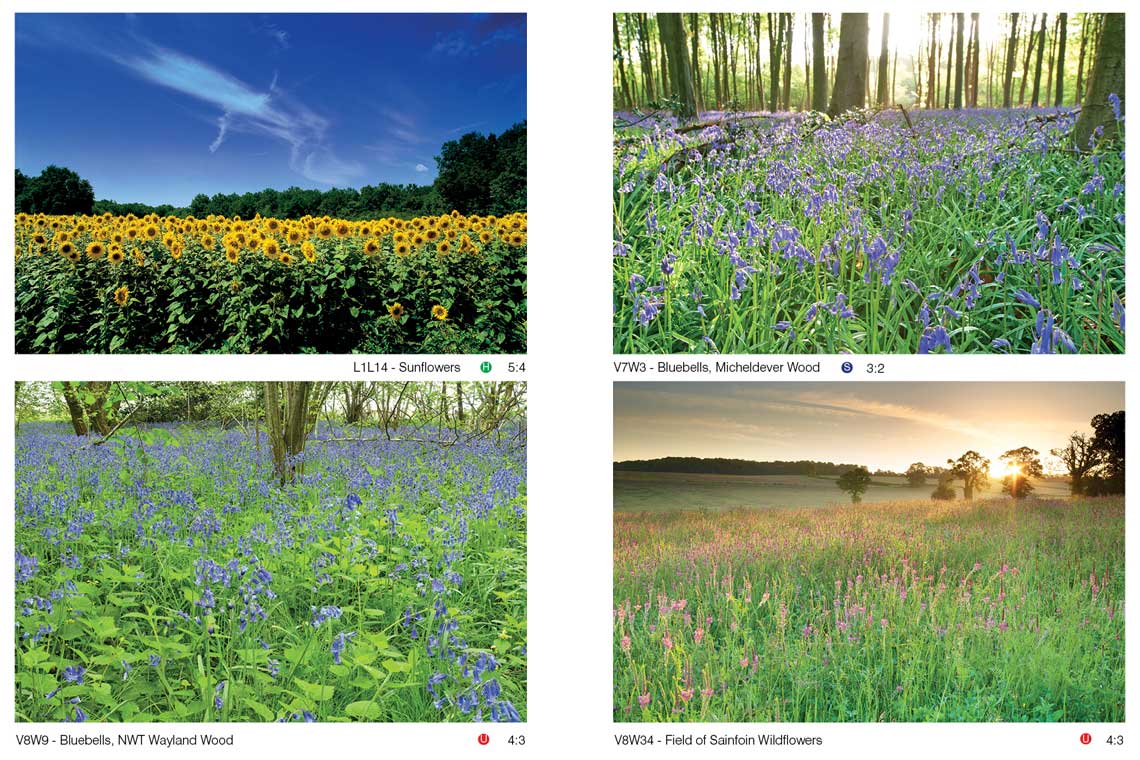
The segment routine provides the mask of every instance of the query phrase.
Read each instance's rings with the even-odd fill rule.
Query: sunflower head
[[[236,247],[227,247],[226,252],[226,256],[227,260],[231,263],[237,263],[239,259],[240,255],[240,248]]]
[[[287,252],[282,252],[278,258],[279,262],[287,266],[292,264],[294,260],[293,256]]]
[[[401,303],[397,302],[387,307],[387,311],[393,320],[398,320],[404,315],[405,309]]]
[[[380,249],[380,244],[378,240],[374,238],[369,238],[364,245],[364,253],[370,256],[376,254]]]
[[[262,246],[262,248],[264,255],[270,258],[277,258],[283,255],[276,240],[271,238],[265,240]]]
[[[124,307],[128,302],[130,298],[130,290],[124,285],[114,291],[114,302],[120,307]]]
[[[446,307],[436,304],[431,309],[431,313],[432,317],[440,321],[445,321],[448,317],[448,311]]]
[[[315,247],[311,241],[305,241],[301,246],[301,252],[305,259],[310,263],[316,262],[316,254]]]
[[[107,258],[109,262],[116,265],[122,262],[125,257],[121,247],[112,247],[107,254]]]

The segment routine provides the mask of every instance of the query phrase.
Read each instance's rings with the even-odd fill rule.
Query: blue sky
[[[497,133],[526,118],[526,17],[521,14],[16,14],[16,166],[30,176],[52,163],[69,167],[93,183],[97,199],[186,205],[196,193],[241,192],[263,189],[353,187],[382,182],[428,184],[436,178],[434,157],[443,143],[470,131]]]

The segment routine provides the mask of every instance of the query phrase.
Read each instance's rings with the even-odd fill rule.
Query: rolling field
[[[618,511],[666,511],[684,509],[706,509],[719,510],[745,508],[814,507],[848,503],[850,498],[836,487],[837,476],[752,476],[614,471],[614,509]],[[928,498],[935,487],[933,480],[920,487],[911,487],[903,477],[876,477],[863,498],[867,502],[902,501]],[[1037,495],[1043,498],[1065,498],[1069,491],[1067,483],[1057,479],[1045,479],[1034,482]],[[995,484],[982,496],[1000,493],[1000,485]]]

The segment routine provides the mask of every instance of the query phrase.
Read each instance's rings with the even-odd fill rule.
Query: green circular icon
[[[492,365],[490,361],[485,361],[481,363],[480,368],[484,373],[489,373],[492,369]]]

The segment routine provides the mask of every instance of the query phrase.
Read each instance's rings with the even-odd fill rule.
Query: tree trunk
[[[783,110],[787,111],[791,111],[790,89],[792,66],[793,34],[794,25],[793,22],[793,14],[785,13],[785,26],[786,38],[784,46],[783,91]]]
[[[1054,20],[1054,30],[1050,37],[1048,58],[1047,56],[1048,65],[1045,79],[1046,85],[1045,96],[1042,102],[1043,106],[1051,103],[1053,98],[1054,70],[1058,31],[1058,23],[1056,17]]]
[[[699,23],[700,13],[690,13],[689,18],[691,48],[690,53],[692,77],[692,84],[698,114],[703,109],[702,85],[699,68],[699,42],[700,28]]]
[[[1053,106],[1060,107],[1064,102],[1064,75],[1066,52],[1067,22],[1067,13],[1060,13],[1058,20],[1056,67],[1056,73],[1055,92]]]
[[[1118,123],[1108,96],[1113,95],[1119,98],[1119,110],[1122,117],[1125,111],[1125,60],[1124,56],[1125,34],[1125,16],[1121,13],[1104,14],[1103,24],[1097,45],[1091,72],[1089,90],[1074,130],[1074,141],[1077,149],[1083,151],[1090,150],[1090,141],[1098,127],[1103,127],[1102,140],[1114,140],[1118,132]]]
[[[839,52],[836,67],[836,80],[828,112],[833,117],[853,108],[859,108],[865,105],[866,78],[867,74],[868,13],[843,13],[841,15]]]
[[[669,78],[676,88],[674,94],[681,105],[682,111],[679,115],[683,117],[694,117],[697,112],[696,98],[693,90],[686,32],[682,15],[678,13],[658,13],[657,18],[660,31],[666,47],[669,69]]]
[[[781,51],[784,35],[784,15],[768,13],[768,22],[770,81],[769,112],[776,112],[779,107],[779,83],[781,68]]]
[[[613,44],[616,56],[618,60],[619,79],[624,108],[628,109],[633,107],[633,98],[631,94],[626,72],[624,54],[621,43],[618,26],[618,14],[613,14]]]
[[[718,37],[720,26],[720,14],[709,13],[710,39],[712,47],[713,71],[713,81],[714,105],[715,109],[719,109],[723,99],[723,95],[721,91],[721,84],[720,63],[718,43]]]
[[[964,54],[965,22],[965,13],[955,13],[956,29],[954,51],[955,57],[953,106],[955,110],[961,110],[963,105],[964,81],[965,77]]]
[[[948,110],[951,105],[951,96],[953,80],[953,66],[954,44],[954,39],[952,38],[947,45],[946,74],[944,103],[943,107]],[[951,29],[953,34],[953,28],[954,20],[951,18]]]
[[[63,381],[61,385],[62,394],[64,398],[75,434],[79,437],[83,437],[87,435],[89,431],[84,411],[84,407],[79,400],[78,395],[75,388],[71,382]]]
[[[813,88],[812,109],[821,112],[826,111],[828,103],[825,42],[824,37],[824,13],[812,13],[812,33],[813,41],[812,72]]]
[[[303,451],[307,434],[311,429],[309,401],[313,383],[309,382],[265,382],[266,421],[275,474],[281,486],[293,482],[301,468],[297,458]]]
[[[1019,94],[1019,105],[1024,105],[1026,89],[1029,77],[1029,63],[1031,59],[1036,39],[1035,31],[1037,19],[1037,15],[1033,14],[1026,39],[1026,49],[1024,57],[1022,75]]]
[[[640,12],[637,16],[637,26],[639,55],[642,71],[644,94],[645,102],[651,102],[656,99],[651,57],[651,52],[646,14]]]
[[[1018,38],[1018,13],[1011,13],[1011,30],[1006,50],[1005,70],[1004,74],[1002,108],[1012,108],[1012,81],[1016,58]]]
[[[672,96],[672,91],[669,74],[669,65],[667,53],[664,42],[664,37],[658,19],[658,31],[657,40],[658,44],[660,83],[660,92],[663,100]]]
[[[889,102],[888,87],[889,81],[888,76],[889,54],[889,33],[890,13],[883,13],[880,53],[878,69],[877,90],[877,101],[880,106],[886,106]]]
[[[1046,27],[1047,14],[1043,13],[1041,16],[1041,21],[1038,34],[1037,51],[1034,70],[1034,78],[1031,102],[1031,107],[1035,108],[1039,106],[1039,100],[1043,58]]]
[[[1078,68],[1076,84],[1075,104],[1079,106],[1082,102],[1083,98],[1084,73],[1088,32],[1089,14],[1085,13],[1081,23],[1081,34],[1079,51]]]
[[[937,66],[936,59],[937,37],[936,31],[938,14],[930,14],[930,43],[928,53],[928,61],[927,68],[928,82],[926,90],[926,108],[931,109],[935,108],[936,90],[936,74]]]

